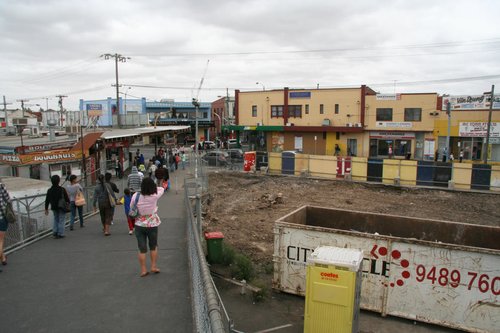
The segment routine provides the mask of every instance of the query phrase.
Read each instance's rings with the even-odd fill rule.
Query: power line
[[[472,77],[467,77],[443,79],[430,80],[416,81],[398,81],[398,85],[413,85],[428,84],[445,83],[462,82],[475,81],[488,80],[500,78],[500,74],[495,74],[493,75],[478,76]],[[122,84],[125,86],[140,88],[158,89],[177,90],[192,90],[192,87],[170,86],[143,85],[139,84]],[[240,87],[208,87],[206,88],[201,88],[201,90],[207,90],[205,91],[216,90],[222,90],[229,89],[233,90],[237,89],[242,90],[247,90],[251,91],[255,90],[255,87],[248,88]],[[338,85],[334,86],[322,85],[323,88],[352,88],[359,87],[359,84],[355,85]],[[386,86],[393,86],[395,82],[388,82],[384,83],[369,83],[366,85],[371,86],[383,87]],[[298,87],[290,89],[314,89],[312,88],[307,88]],[[268,90],[277,89],[282,89],[282,87],[270,88],[268,86]]]
[[[174,57],[205,56],[230,56],[253,55],[280,54],[291,54],[314,53],[335,53],[340,52],[363,51],[397,50],[404,50],[421,48],[426,49],[449,47],[461,47],[469,45],[471,46],[494,45],[500,43],[500,38],[494,38],[490,39],[484,39],[467,41],[453,42],[428,43],[424,44],[414,44],[394,46],[382,46],[366,47],[344,48],[318,49],[294,50],[282,50],[260,51],[225,52],[203,53],[182,53],[160,54],[131,54],[137,57]]]

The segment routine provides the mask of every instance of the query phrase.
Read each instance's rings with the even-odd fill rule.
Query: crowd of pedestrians
[[[137,242],[140,277],[145,277],[151,273],[156,274],[160,273],[157,263],[158,257],[158,228],[161,223],[161,219],[158,215],[158,201],[170,187],[170,173],[174,172],[180,168],[185,169],[186,161],[185,152],[181,149],[166,149],[160,148],[145,166],[144,155],[137,149],[133,165],[127,179],[127,187],[123,192],[123,196],[119,198],[119,188],[112,181],[111,173],[100,174],[97,179],[97,183],[94,189],[92,207],[96,213],[98,209],[104,236],[111,236],[110,228],[113,223],[116,205],[123,204],[126,217],[129,235],[135,235]],[[49,215],[49,208],[52,213],[52,234],[55,239],[65,238],[65,225],[66,213],[70,213],[69,231],[74,231],[75,221],[79,222],[80,228],[84,228],[83,208],[86,204],[83,186],[76,175],[67,174],[63,185],[59,175],[52,175],[51,180],[52,185],[47,191],[45,197],[45,215]],[[7,265],[7,259],[3,251],[5,234],[9,224],[6,217],[6,207],[11,201],[4,184],[0,183],[0,265]],[[121,165],[117,163],[117,177],[122,178],[123,172]],[[150,270],[146,267],[148,249],[150,254]]]

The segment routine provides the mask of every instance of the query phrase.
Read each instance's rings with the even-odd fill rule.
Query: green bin
[[[209,263],[222,263],[223,250],[222,246],[224,235],[220,232],[208,232],[204,234],[207,243],[208,259]]]

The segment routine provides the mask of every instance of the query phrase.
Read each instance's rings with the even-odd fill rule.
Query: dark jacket
[[[46,196],[45,203],[45,210],[47,210],[50,203],[51,209],[52,210],[58,210],[58,202],[60,198],[64,196],[65,201],[68,203],[70,202],[69,197],[65,189],[61,186],[57,185],[58,186],[52,186],[52,187],[48,189]]]

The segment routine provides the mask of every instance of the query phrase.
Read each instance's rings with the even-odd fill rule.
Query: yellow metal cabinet
[[[307,261],[306,286],[306,296],[304,333],[358,333],[358,324],[362,266],[363,254],[360,250],[323,246],[315,249]]]

